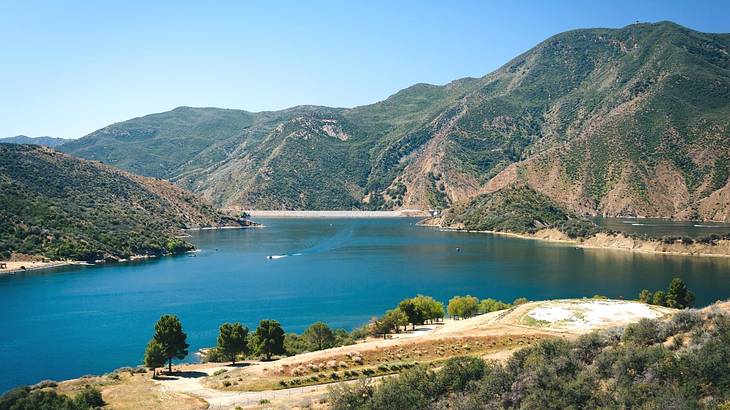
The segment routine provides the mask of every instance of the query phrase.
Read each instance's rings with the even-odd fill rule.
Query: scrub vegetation
[[[13,254],[31,255],[57,260],[69,259],[86,261],[127,259],[135,255],[162,255],[180,253],[194,248],[180,237],[182,228],[244,224],[243,220],[227,217],[191,194],[164,181],[141,177],[92,161],[82,160],[39,146],[0,144],[0,256],[0,260],[7,260]]]

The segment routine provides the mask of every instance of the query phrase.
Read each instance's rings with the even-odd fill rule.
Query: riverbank
[[[699,243],[685,244],[678,240],[670,243],[666,243],[660,240],[648,240],[631,237],[621,234],[598,233],[588,238],[570,238],[565,233],[553,228],[541,229],[533,234],[527,233],[519,233],[483,230],[468,230],[461,227],[444,227],[440,225],[440,218],[427,218],[417,224],[421,226],[435,228],[445,231],[477,233],[483,233],[525,239],[539,240],[567,244],[586,249],[602,249],[627,251],[650,254],[657,254],[706,257],[730,257],[730,240],[718,240],[714,244],[706,243]]]
[[[416,210],[380,211],[363,211],[359,210],[343,211],[311,211],[265,210],[251,210],[246,212],[253,217],[272,218],[386,218],[409,217],[422,217],[429,216],[428,211]]]
[[[17,273],[38,270],[49,269],[64,266],[88,264],[83,261],[76,261],[70,260],[68,261],[47,261],[49,262],[41,261],[0,261],[0,266],[5,265],[5,269],[0,269],[0,276],[5,275],[12,275]]]

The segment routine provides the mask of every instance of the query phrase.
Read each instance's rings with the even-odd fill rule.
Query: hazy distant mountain
[[[23,135],[19,135],[14,137],[0,138],[0,143],[25,144],[37,145],[41,145],[51,147],[55,147],[60,145],[66,142],[71,141],[69,139],[45,136],[37,137],[30,137]]]
[[[239,223],[220,213],[194,195],[166,181],[134,175],[122,170],[96,162],[79,159],[44,147],[0,143],[0,261],[15,253],[40,255],[55,259],[91,260],[125,258],[137,254],[162,254],[175,253],[192,247],[179,237],[181,228]]]
[[[217,205],[237,205],[258,209],[443,208],[515,184],[524,185],[576,213],[668,217],[730,218],[730,34],[703,34],[669,22],[634,25],[619,29],[575,30],[553,36],[484,77],[460,79],[443,86],[416,84],[376,104],[348,109],[302,106],[281,111],[254,113],[213,108],[182,108],[114,124],[60,147],[65,151],[88,159],[96,159],[146,175],[165,178],[212,199]]]

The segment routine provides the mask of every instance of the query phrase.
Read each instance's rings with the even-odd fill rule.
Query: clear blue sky
[[[237,108],[254,111],[279,109],[299,104],[350,106],[372,103],[416,82],[442,84],[459,77],[484,75],[549,36],[569,29],[593,27],[621,27],[636,21],[670,20],[703,32],[730,32],[730,1],[563,1],[476,2],[462,1],[321,1],[261,2],[63,1],[49,2],[0,0],[0,137],[19,134],[77,137],[114,122],[183,105]]]

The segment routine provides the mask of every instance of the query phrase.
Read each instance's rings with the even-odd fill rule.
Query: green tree
[[[666,306],[666,294],[664,291],[658,290],[660,291],[655,292],[653,296],[652,303],[654,305],[662,306]]]
[[[165,352],[163,347],[158,341],[153,338],[149,342],[146,348],[144,356],[144,366],[153,371],[153,378],[156,378],[156,369],[164,366],[166,359]]]
[[[654,300],[652,299],[653,293],[646,289],[644,289],[640,292],[639,297],[639,301],[650,304]]]
[[[408,318],[406,314],[398,308],[397,308],[387,311],[384,317],[392,327],[397,334],[399,332],[400,326],[404,326],[404,331],[408,323]]]
[[[312,351],[321,350],[333,347],[335,343],[335,336],[331,328],[326,324],[322,322],[316,322],[309,326],[304,332],[302,336],[311,352]]]
[[[475,315],[478,311],[479,304],[479,300],[475,297],[468,295],[464,296],[456,296],[452,298],[449,302],[448,307],[448,311],[451,316],[463,318],[467,318]]]
[[[413,326],[414,331],[417,324],[418,325],[423,324],[424,320],[422,313],[417,307],[413,299],[405,299],[400,302],[397,308],[404,313],[405,313],[408,318],[409,324],[410,322]]]
[[[478,308],[479,313],[488,313],[505,309],[511,307],[511,305],[494,299],[489,298],[481,301]]]
[[[440,318],[444,317],[444,309],[442,304],[431,297],[422,295],[417,295],[415,298],[411,299],[415,305],[421,316],[423,320],[433,321]]]
[[[223,323],[219,329],[219,335],[217,339],[217,348],[220,353],[235,365],[235,359],[238,354],[244,354],[248,353],[249,349],[247,340],[249,331],[248,328],[239,323]]]
[[[285,354],[290,356],[299,354],[307,351],[308,347],[306,342],[303,337],[295,333],[286,333],[284,340],[284,346]]]
[[[385,340],[388,333],[392,331],[394,326],[391,318],[385,315],[380,318],[376,318],[372,323],[372,330],[375,336],[382,335]]]
[[[255,332],[256,350],[259,354],[263,354],[267,360],[270,360],[272,355],[277,354],[284,354],[284,349],[283,345],[284,341],[284,331],[278,321],[274,320],[261,320]]]
[[[668,291],[666,295],[666,306],[673,308],[682,309],[690,307],[693,305],[695,298],[694,294],[688,290],[682,279],[678,278],[674,278],[670,283]]]
[[[334,331],[335,337],[335,346],[342,346],[354,344],[354,338],[351,333],[344,329],[337,329]]]
[[[183,331],[181,323],[177,317],[173,315],[163,315],[158,321],[155,326],[155,332],[153,339],[159,343],[163,347],[164,356],[168,362],[168,371],[171,372],[171,364],[173,358],[182,359],[186,357],[188,353],[187,349],[189,346],[186,341],[187,337]]]

